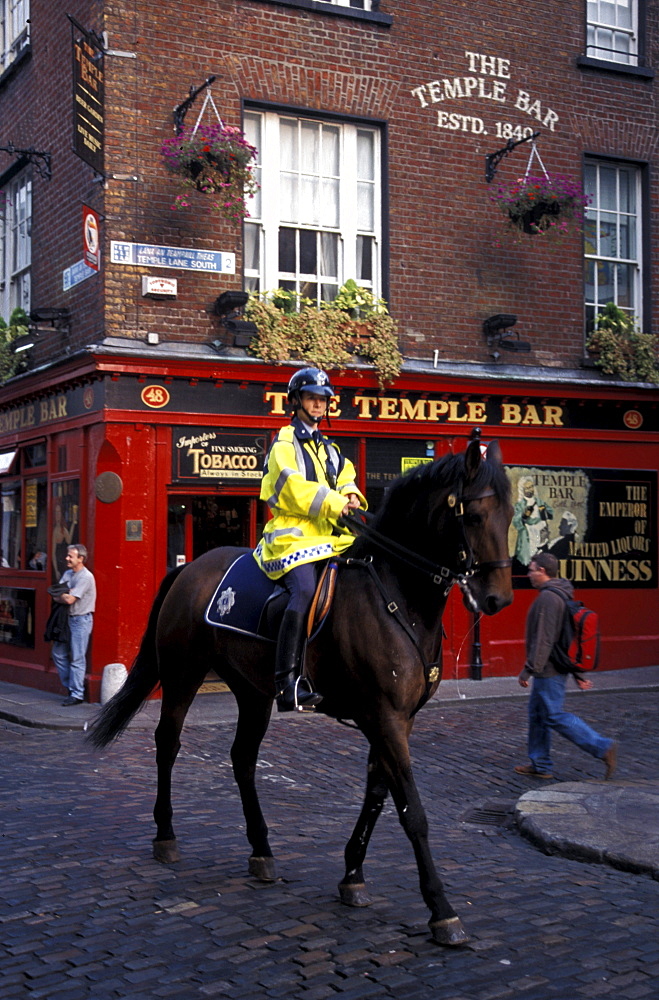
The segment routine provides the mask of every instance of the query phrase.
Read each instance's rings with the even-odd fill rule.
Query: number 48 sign
[[[165,387],[157,385],[145,386],[141,393],[141,399],[143,403],[151,408],[161,408],[167,405],[170,399],[170,395],[168,391]]]

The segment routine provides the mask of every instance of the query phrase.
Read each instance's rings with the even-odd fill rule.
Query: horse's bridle
[[[471,546],[467,539],[463,521],[466,504],[497,495],[491,487],[476,495],[450,493],[445,502],[454,515],[461,537],[458,552],[458,564],[455,569],[435,563],[377,531],[368,522],[369,515],[364,511],[355,511],[347,516],[339,517],[339,524],[346,527],[358,536],[362,535],[374,544],[399,561],[411,566],[421,573],[429,577],[432,583],[444,587],[445,595],[449,593],[452,586],[457,583],[476,611],[475,603],[467,587],[468,582],[471,577],[493,569],[506,568],[512,565],[512,558],[479,563],[475,560]],[[352,560],[349,555],[344,561],[349,564]],[[373,557],[365,557],[370,561]]]
[[[364,511],[358,510],[338,519],[338,523],[346,527],[358,536],[362,535],[393,558],[408,565],[429,578],[432,583],[443,588],[443,597],[448,597],[452,586],[457,583],[461,590],[465,601],[473,613],[479,613],[479,607],[469,588],[470,578],[489,569],[506,568],[512,564],[512,559],[498,560],[480,564],[476,561],[466,535],[463,521],[466,503],[497,495],[491,487],[476,495],[450,493],[446,501],[456,520],[461,536],[458,554],[459,563],[455,569],[435,563],[377,531],[368,522],[369,515]],[[428,663],[418,636],[396,601],[392,597],[373,566],[373,556],[355,557],[348,556],[335,557],[337,562],[347,565],[359,566],[367,570],[381,594],[387,609],[398,622],[415,646],[423,664],[427,690],[416,707],[415,713],[430,696],[432,686],[440,676],[439,661]]]

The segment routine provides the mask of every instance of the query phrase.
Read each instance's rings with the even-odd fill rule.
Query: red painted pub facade
[[[265,516],[258,495],[262,460],[271,436],[285,418],[285,387],[293,367],[269,366],[245,359],[219,365],[212,357],[187,358],[174,353],[165,361],[148,363],[132,349],[115,349],[110,353],[96,348],[73,365],[60,367],[54,391],[31,399],[28,391],[4,411],[1,424],[3,458],[14,462],[3,478],[3,497],[23,496],[23,535],[5,536],[10,560],[21,560],[20,552],[47,551],[51,570],[5,568],[2,575],[7,619],[2,628],[2,679],[57,691],[57,678],[41,633],[50,606],[45,587],[58,575],[63,541],[84,539],[90,549],[99,592],[89,679],[90,698],[97,699],[104,664],[132,661],[157,585],[165,572],[216,545],[255,545]],[[656,663],[657,528],[656,509],[657,397],[612,386],[592,396],[589,385],[538,385],[519,374],[473,379],[458,371],[439,375],[424,369],[406,372],[390,390],[380,391],[370,371],[357,368],[338,376],[331,433],[358,466],[361,488],[375,507],[389,482],[412,464],[463,448],[473,427],[480,426],[484,440],[500,440],[517,504],[526,480],[532,480],[537,498],[551,511],[543,542],[561,558],[562,572],[574,581],[581,598],[600,612],[604,629],[603,669]],[[516,598],[512,608],[481,623],[482,676],[514,674],[523,660],[523,618],[533,593],[527,589],[520,533],[511,526],[510,549],[515,556]],[[473,621],[454,592],[446,615],[445,676],[467,678],[474,673]]]
[[[601,614],[604,669],[659,664],[657,493],[659,422],[657,385],[602,375],[586,351],[586,336],[599,309],[613,300],[648,333],[659,332],[659,280],[654,256],[659,237],[659,155],[656,138],[659,7],[644,0],[568,5],[559,0],[523,7],[515,0],[475,0],[467,6],[384,0],[178,0],[173,34],[171,5],[142,0],[32,0],[16,6],[0,60],[0,317],[21,306],[32,316],[22,371],[0,385],[0,680],[58,692],[59,682],[43,634],[51,603],[46,589],[60,575],[68,541],[86,543],[99,597],[89,657],[88,697],[97,701],[105,665],[133,661],[157,586],[166,571],[217,545],[256,545],[265,514],[258,497],[262,460],[273,432],[285,421],[285,388],[297,362],[266,363],[247,352],[219,320],[214,305],[223,292],[286,288],[327,300],[351,277],[387,302],[398,329],[403,370],[382,389],[373,368],[358,359],[332,375],[337,391],[330,432],[357,466],[360,486],[374,510],[391,481],[411,466],[464,448],[473,427],[501,444],[517,510],[509,538],[516,594],[512,607],[480,624],[480,651],[475,646],[473,617],[452,593],[446,615],[445,677],[514,675],[522,666],[524,618],[533,595],[525,575],[532,551],[554,550],[582,600]],[[204,111],[241,130],[258,150],[258,193],[240,224],[209,210],[207,195],[191,190],[187,209],[171,210],[177,189],[159,151],[174,131],[173,108],[192,125]],[[542,234],[512,232],[492,193],[529,172],[568,175],[588,191],[586,222],[554,245]],[[535,505],[544,515],[523,526],[519,512]],[[603,23],[615,7],[616,27]]]

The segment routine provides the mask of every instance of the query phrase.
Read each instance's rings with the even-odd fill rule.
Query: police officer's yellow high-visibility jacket
[[[263,536],[254,553],[257,562],[271,579],[277,579],[296,566],[328,558],[346,549],[355,539],[350,532],[337,528],[337,520],[345,506],[348,494],[354,493],[359,497],[363,508],[368,505],[355,483],[355,470],[352,463],[341,455],[338,448],[317,431],[312,431],[295,416],[290,424],[279,431],[266,457],[266,466],[261,486],[260,498],[266,502],[273,516],[265,527]]]

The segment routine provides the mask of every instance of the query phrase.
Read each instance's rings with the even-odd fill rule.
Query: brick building
[[[474,425],[500,440],[519,505],[534,497],[546,512],[537,528],[510,528],[518,594],[514,607],[481,626],[484,673],[514,673],[521,662],[523,617],[531,597],[524,574],[529,550],[552,546],[585,601],[600,610],[605,624],[604,667],[657,663],[657,388],[601,374],[585,351],[586,332],[603,305],[612,300],[649,332],[659,332],[655,207],[659,198],[655,67],[659,59],[659,11],[646,0],[570,4],[557,0],[529,9],[506,0],[444,5],[405,0],[181,0],[175,6],[148,0],[0,0],[0,188],[3,192],[0,316],[21,305],[32,317],[21,372],[0,387],[0,483],[2,506],[0,589],[0,678],[55,691],[59,686],[42,634],[50,603],[45,589],[58,573],[67,538],[86,542],[101,595],[90,657],[89,694],[96,699],[104,664],[131,661],[158,581],[167,569],[219,543],[255,544],[262,522],[257,458],[284,417],[283,392],[296,363],[266,364],[238,347],[213,308],[223,291],[286,288],[329,299],[349,277],[388,300],[405,363],[396,382],[381,390],[372,367],[358,358],[335,377],[341,414],[332,431],[359,466],[362,486],[375,507],[387,483],[411,463],[462,448]],[[174,108],[189,126],[216,111],[226,124],[240,127],[258,150],[259,190],[242,225],[208,211],[209,196],[192,191],[189,208],[171,210],[177,191],[159,150],[175,130]],[[546,233],[512,233],[491,194],[529,174],[561,174],[583,185],[589,197],[585,234],[575,227],[558,241]],[[446,670],[453,677],[478,668],[467,613],[453,596],[447,614]],[[246,456],[244,469],[218,469],[207,450],[211,440],[219,451]]]

